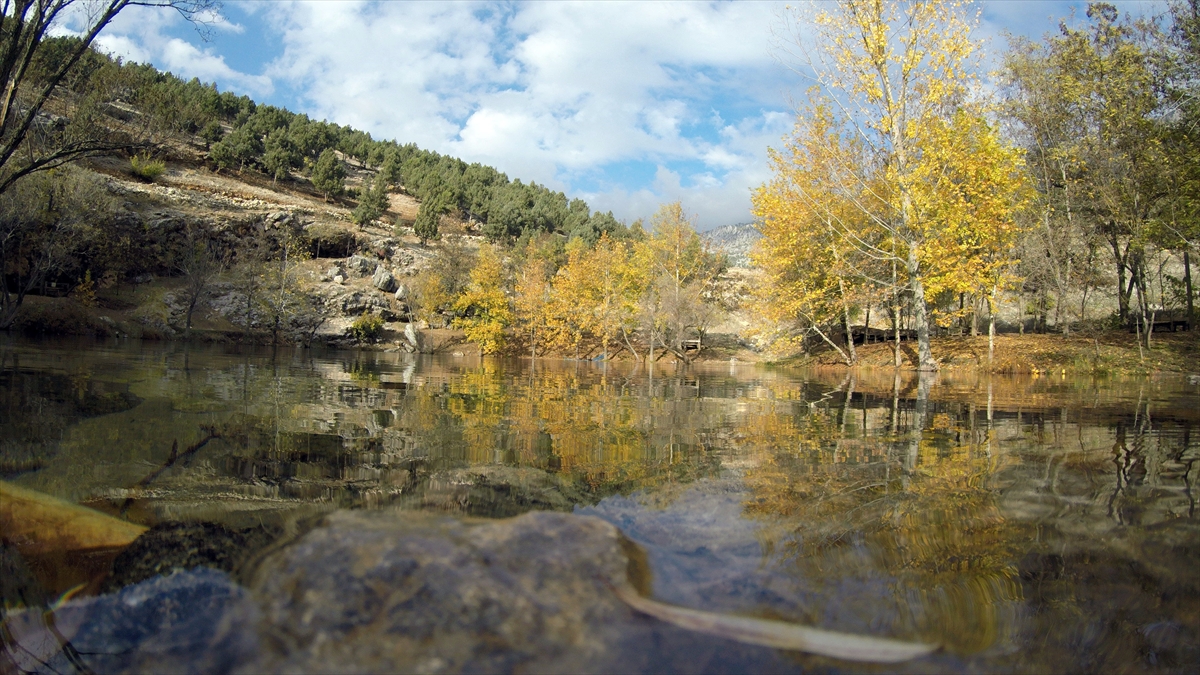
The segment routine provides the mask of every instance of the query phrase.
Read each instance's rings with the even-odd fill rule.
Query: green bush
[[[164,173],[166,164],[162,161],[153,159],[147,154],[131,157],[131,171],[134,176],[146,181],[152,182]]]
[[[371,342],[376,340],[380,335],[382,331],[384,322],[381,316],[365,312],[353,322],[350,327],[350,334],[359,342]]]

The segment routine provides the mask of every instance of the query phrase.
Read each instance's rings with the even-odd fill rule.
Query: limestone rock
[[[395,291],[398,285],[396,280],[392,273],[381,264],[376,270],[372,279],[373,286],[386,293],[391,293]]]
[[[354,255],[346,260],[345,269],[349,274],[361,277],[370,275],[374,273],[378,263],[361,255]]]

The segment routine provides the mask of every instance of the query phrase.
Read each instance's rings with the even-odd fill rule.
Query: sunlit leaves
[[[463,330],[467,339],[477,344],[483,354],[499,352],[506,344],[505,330],[512,322],[513,316],[508,299],[504,291],[504,279],[503,268],[499,253],[493,246],[485,243],[480,248],[477,264],[470,273],[470,282],[466,290],[454,303],[454,311],[462,316],[454,320],[454,325]]]

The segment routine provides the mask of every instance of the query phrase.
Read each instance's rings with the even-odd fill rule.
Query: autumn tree
[[[602,235],[594,248],[589,248],[583,239],[572,240],[568,245],[566,263],[553,278],[550,300],[545,309],[545,332],[547,344],[554,348],[573,351],[577,357],[586,340],[600,349],[605,360],[610,356],[609,349],[619,337],[628,344],[628,333],[636,328],[637,302],[644,288],[643,269],[631,264],[629,245]]]
[[[827,102],[818,103],[797,121],[795,130],[782,151],[769,150],[773,179],[755,191],[751,199],[761,237],[751,256],[766,275],[767,282],[760,290],[757,304],[763,316],[784,330],[773,336],[773,341],[787,343],[814,333],[837,352],[848,366],[857,362],[851,325],[852,314],[879,292],[878,283],[872,283],[869,271],[870,257],[862,254],[856,238],[863,238],[865,243],[873,236],[863,215],[871,210],[872,192],[851,193],[838,186],[870,184],[870,176],[845,173],[865,171],[857,160],[860,148],[853,138],[843,138]],[[840,324],[845,340],[838,342],[828,328]]]
[[[1108,248],[1114,266],[1118,312],[1123,319],[1134,315],[1130,308],[1137,301],[1139,321],[1147,322],[1153,256],[1166,245],[1183,244],[1181,239],[1163,240],[1157,227],[1173,206],[1171,179],[1172,154],[1163,135],[1164,98],[1172,62],[1159,28],[1153,21],[1122,19],[1115,7],[1103,2],[1088,5],[1086,26],[1076,28],[1062,22],[1058,35],[1047,37],[1041,44],[1015,39],[1004,70],[1007,111],[1021,140],[1036,181],[1039,222],[1034,233],[1049,259],[1031,258],[1028,273],[1035,278],[1045,266],[1052,272],[1042,282],[1052,287],[1060,307],[1070,286],[1080,286],[1083,295],[1078,316],[1083,317],[1090,280],[1085,277],[1096,249]]]
[[[446,324],[444,312],[452,311],[453,303],[465,290],[470,282],[470,272],[475,266],[475,257],[473,252],[465,246],[460,238],[452,237],[443,241],[427,267],[414,279],[409,297],[410,305],[416,318],[431,325],[442,325]]]
[[[546,322],[546,311],[550,301],[551,287],[550,282],[553,270],[552,263],[544,256],[539,254],[536,241],[530,240],[524,248],[524,260],[517,274],[515,293],[515,319],[522,332],[527,332],[531,358],[537,358],[537,346]]]
[[[951,222],[939,217],[941,201],[955,199],[960,187],[949,180],[928,181],[942,170],[946,158],[928,148],[930,130],[945,128],[960,110],[978,114],[978,105],[969,98],[975,82],[977,42],[970,37],[973,22],[965,15],[966,3],[955,1],[850,0],[832,7],[816,4],[787,14],[794,44],[799,49],[803,74],[815,81],[818,93],[830,101],[831,124],[861,147],[845,160],[857,164],[838,172],[852,181],[832,188],[861,214],[847,223],[865,222],[874,235],[862,238],[848,227],[840,227],[842,237],[866,255],[901,266],[909,288],[918,341],[918,369],[937,369],[930,349],[930,291],[926,283],[958,261],[939,257],[936,244],[972,228],[972,223]]]
[[[1167,177],[1168,204],[1159,218],[1161,226],[1160,240],[1174,250],[1181,252],[1183,265],[1182,292],[1189,321],[1195,323],[1194,286],[1191,271],[1191,252],[1200,239],[1200,162],[1195,161],[1200,155],[1200,4],[1195,0],[1175,0],[1171,5],[1171,29],[1166,36],[1165,51],[1174,56],[1166,90],[1168,109],[1176,111],[1175,115],[1163,116],[1161,132],[1169,161]]]
[[[505,282],[504,268],[498,249],[486,243],[480,246],[476,264],[470,272],[470,280],[465,290],[454,302],[454,312],[459,315],[454,321],[454,326],[463,330],[467,339],[477,344],[484,355],[501,351],[506,344],[505,330],[513,322],[513,315],[508,298],[504,290]]]
[[[689,361],[691,357],[684,343],[706,329],[706,320],[710,315],[704,296],[707,287],[722,271],[723,259],[708,250],[694,228],[692,217],[687,214],[680,201],[661,205],[652,218],[650,236],[637,246],[643,252],[633,267],[647,270],[648,274],[642,282],[641,310],[650,345],[650,359],[655,343],[668,350],[681,360]]]

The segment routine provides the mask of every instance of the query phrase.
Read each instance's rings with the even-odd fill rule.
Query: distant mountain
[[[725,252],[728,256],[730,265],[734,267],[750,267],[749,254],[751,249],[761,236],[752,223],[740,223],[717,227],[701,234],[715,249]]]

